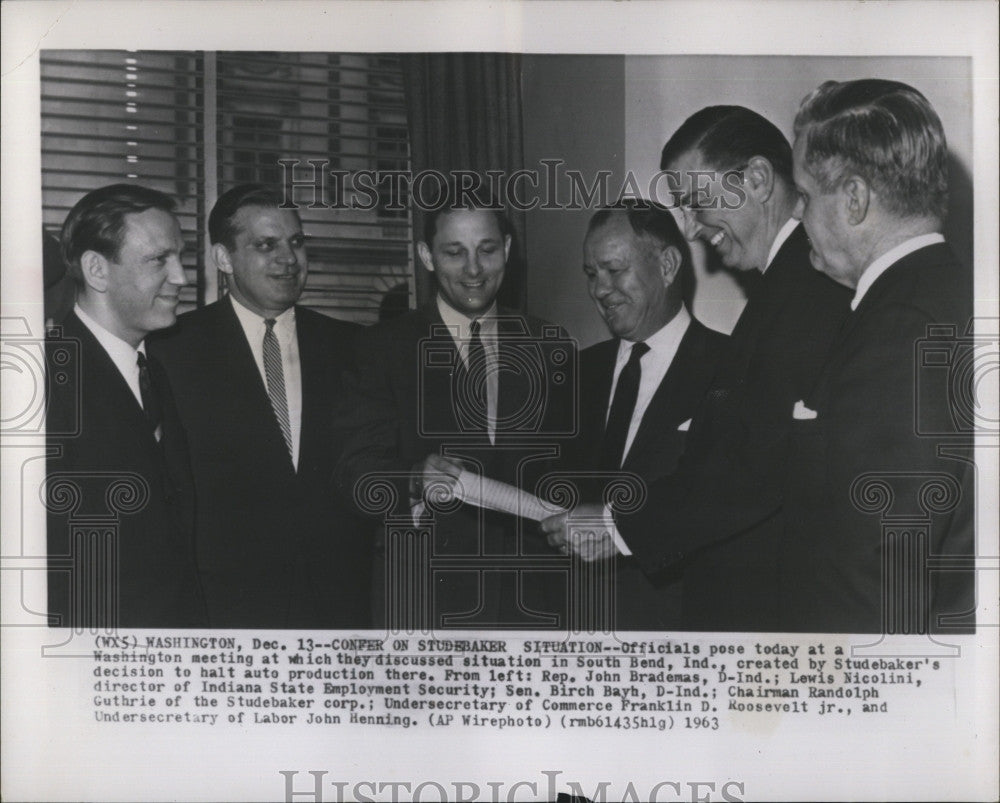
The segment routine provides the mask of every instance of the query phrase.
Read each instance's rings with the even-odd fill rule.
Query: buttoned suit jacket
[[[430,454],[449,455],[466,461],[485,476],[532,490],[538,479],[553,466],[572,416],[571,409],[576,354],[564,332],[537,319],[500,310],[498,316],[499,370],[498,423],[493,446],[484,432],[470,429],[460,389],[463,360],[434,303],[369,328],[358,341],[359,379],[341,407],[339,427],[346,443],[335,474],[343,496],[354,497],[359,481],[374,473],[391,478],[397,503],[391,513],[405,522],[412,514],[408,472]],[[463,504],[425,509],[433,520],[434,538],[430,552],[434,559],[452,560],[455,565],[433,572],[431,615],[434,627],[500,627],[513,621],[528,627],[557,627],[545,559],[553,555],[533,523]],[[376,528],[384,534],[384,516],[379,515]]]
[[[109,354],[72,311],[46,345],[49,365],[46,421],[50,454],[47,463],[47,532],[49,567],[49,623],[56,626],[101,627],[203,627],[206,623],[204,604],[196,570],[192,537],[194,512],[193,488],[185,438],[165,374],[154,358],[148,361],[152,382],[162,405],[161,437],[158,443],[142,408]]]
[[[921,248],[897,261],[872,284],[842,329],[816,386],[804,399],[804,406],[816,415],[793,420],[793,442],[783,494],[785,528],[780,553],[781,630],[839,632],[958,632],[974,624],[972,559],[974,555],[974,470],[970,461],[971,427],[960,425],[972,397],[972,373],[966,369],[975,353],[967,343],[972,310],[972,278],[944,243]],[[951,562],[935,571],[927,561]]]
[[[678,564],[683,566],[683,628],[699,630],[767,631],[778,627],[778,546],[783,527],[778,514],[794,405],[813,388],[848,311],[851,293],[811,267],[809,242],[801,225],[793,231],[753,290],[732,334],[715,378],[692,424],[685,453],[676,472],[650,486],[650,501],[636,512],[615,515],[621,533],[646,573],[656,573]]]
[[[182,421],[188,431],[198,500],[197,554],[212,627],[254,628],[340,628],[370,626],[370,543],[353,512],[336,497],[330,482],[339,447],[333,433],[333,412],[351,368],[352,341],[359,328],[297,305],[295,312],[302,385],[302,418],[298,469],[293,465],[253,354],[229,297],[179,317],[177,325],[150,343],[170,377]]]
[[[669,367],[649,403],[622,466],[622,471],[638,475],[647,485],[673,473],[683,452],[687,431],[679,428],[689,425],[714,377],[728,338],[692,318]],[[619,556],[615,564],[615,599],[613,624],[617,630],[675,630],[680,624],[680,583],[676,572],[665,571],[661,576],[647,577],[632,559]],[[566,463],[569,469],[597,471],[619,348],[620,339],[614,338],[591,346],[581,353],[580,434]],[[601,489],[592,487],[584,493],[597,497],[586,501],[601,501]]]

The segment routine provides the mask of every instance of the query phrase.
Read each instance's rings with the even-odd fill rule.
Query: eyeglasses
[[[682,214],[693,214],[703,209],[713,209],[718,207],[710,201],[714,196],[708,194],[708,187],[695,185],[686,202],[683,201],[677,205]],[[742,173],[750,164],[745,162],[736,167],[721,171],[698,171],[697,176],[712,176],[714,180],[720,180],[726,187],[725,180],[728,176]],[[696,202],[697,198],[703,198],[711,203],[705,204]]]

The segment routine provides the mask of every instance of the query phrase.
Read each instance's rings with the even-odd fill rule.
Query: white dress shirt
[[[661,329],[644,341],[651,348],[640,360],[641,372],[639,389],[623,453],[623,463],[629,451],[647,408],[675,358],[677,350],[691,322],[691,316],[683,304],[676,316]],[[627,362],[633,345],[631,341],[622,340],[620,344],[606,414],[609,415],[619,377]],[[627,557],[631,552],[615,525],[610,508],[604,507],[604,519],[619,551]]]
[[[468,366],[469,343],[471,336],[470,330],[474,320],[480,320],[480,335],[484,348],[486,360],[487,409],[487,429],[491,444],[495,442],[499,387],[499,373],[498,369],[499,355],[498,328],[495,303],[482,315],[474,319],[466,316],[450,307],[439,295],[437,299],[437,307],[443,321],[452,336],[461,359]]]
[[[295,308],[291,307],[276,317],[273,329],[280,346],[292,445],[292,466],[298,467],[302,421],[302,378],[295,319]],[[247,308],[230,294],[229,298],[249,345],[266,392],[267,386],[263,354],[263,340],[266,330],[265,319]]]
[[[919,249],[935,244],[945,242],[943,235],[939,233],[929,233],[912,238],[901,243],[878,258],[869,265],[860,276],[855,295],[851,303],[851,310],[856,310],[864,296],[879,277],[894,264],[907,255]]]
[[[641,373],[637,397],[627,436],[622,458],[623,463],[629,452],[646,410],[674,359],[678,348],[691,322],[691,316],[683,305],[671,321],[644,341],[650,350],[640,359]],[[605,422],[610,412],[619,377],[629,359],[633,342],[621,339],[619,347],[606,413]]]

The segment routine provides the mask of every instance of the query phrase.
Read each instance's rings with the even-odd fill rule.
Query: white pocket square
[[[693,419],[688,419],[682,423],[677,427],[677,431],[685,432],[689,430]]]
[[[816,419],[818,415],[816,411],[808,408],[804,404],[802,400],[796,402],[793,411],[793,419],[798,420],[809,420]]]

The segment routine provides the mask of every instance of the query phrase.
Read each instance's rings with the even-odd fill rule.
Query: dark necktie
[[[139,382],[140,394],[144,413],[151,429],[155,436],[162,422],[162,407],[152,379],[147,358],[143,352],[138,352],[137,361],[139,376]]]
[[[268,395],[290,456],[293,452],[289,417],[284,379],[280,345],[274,331],[275,319],[265,319],[266,330],[263,340],[263,358]]]
[[[647,344],[641,342],[633,344],[628,361],[619,375],[601,447],[599,469],[603,471],[616,471],[620,470],[624,454],[625,446],[637,399],[641,376],[641,357],[650,350]]]
[[[481,332],[481,322],[478,318],[470,325],[470,337],[467,354],[470,396],[472,407],[471,412],[477,428],[486,431],[488,427],[488,400],[487,363],[486,354]]]

